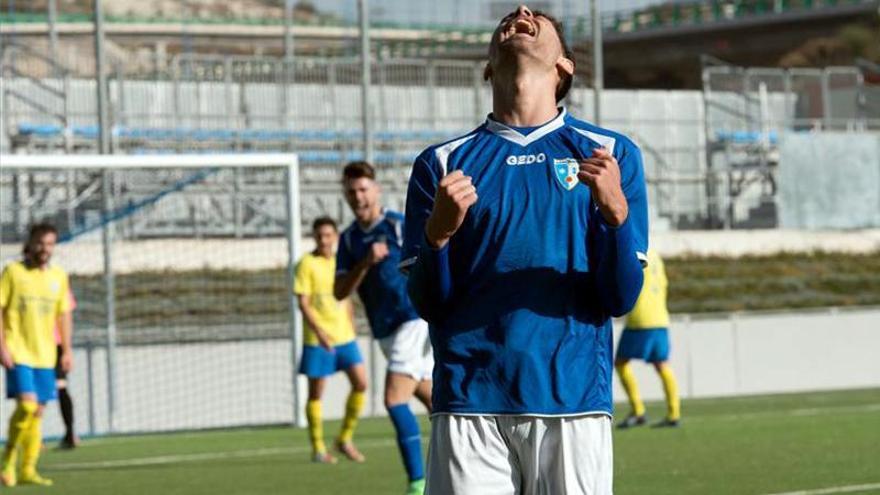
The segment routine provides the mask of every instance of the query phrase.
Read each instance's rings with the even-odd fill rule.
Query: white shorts
[[[403,324],[390,335],[378,340],[379,345],[388,362],[386,369],[390,372],[398,373],[410,376],[418,381],[431,380],[434,366],[433,351],[430,340],[427,321],[416,319]]]
[[[611,418],[605,415],[586,415],[566,417],[506,416],[476,416],[437,414],[432,417],[432,431],[427,463],[427,480],[426,495],[612,495],[613,459]]]

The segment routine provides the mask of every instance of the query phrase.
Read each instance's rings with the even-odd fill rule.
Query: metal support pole
[[[102,230],[106,316],[108,408],[109,431],[113,433],[116,406],[115,393],[115,349],[116,343],[115,286],[112,261],[112,226],[109,222],[109,216],[112,210],[112,172],[105,169],[102,176],[102,191],[104,220]],[[107,80],[105,66],[103,14],[101,0],[94,0],[95,56],[96,60],[99,139],[99,150],[101,154],[110,154],[110,142],[107,89]]]
[[[294,56],[294,40],[292,27],[293,23],[293,0],[285,0],[284,15],[284,38],[283,42],[284,50],[284,56],[285,62],[292,61]]]
[[[298,306],[298,301],[292,290],[296,262],[299,258],[299,243],[301,236],[301,224],[299,202],[299,174],[298,159],[295,159],[287,168],[286,187],[288,218],[287,232],[288,254],[288,275],[287,280],[290,317],[291,361],[292,365],[293,425],[298,428],[306,425],[305,410],[305,392],[301,386],[298,372],[299,366],[299,353],[302,343],[302,318]]]
[[[106,168],[102,173],[103,220],[102,234],[104,279],[106,314],[106,330],[108,405],[108,421],[110,433],[114,432],[116,407],[115,380],[116,318],[115,311],[115,280],[112,259],[112,226],[109,219],[112,209],[112,172]]]
[[[88,400],[89,408],[89,420],[88,422],[90,435],[95,435],[96,431],[96,404],[95,397],[94,374],[94,368],[92,359],[93,355],[93,344],[91,340],[88,340],[86,344],[87,379]]]
[[[97,85],[97,101],[99,133],[98,137],[99,151],[102,155],[110,153],[110,134],[109,130],[107,82],[104,40],[104,23],[102,5],[102,0],[94,0],[95,57],[96,63]]]
[[[47,5],[48,13],[49,45],[50,54],[53,64],[53,68],[52,72],[54,77],[59,76],[59,69],[58,65],[59,61],[58,54],[57,12],[57,0],[48,0]]]
[[[373,159],[373,140],[370,91],[371,77],[370,49],[368,12],[369,8],[367,0],[358,0],[360,27],[361,57],[362,75],[361,83],[364,159],[368,162],[372,163]]]
[[[601,96],[604,82],[602,51],[603,53],[602,38],[602,27],[599,0],[591,0],[590,6],[592,23],[593,65],[593,85],[594,107],[594,123],[601,126]]]
[[[293,20],[293,0],[284,0],[284,21],[283,44],[284,56],[282,64],[281,96],[282,104],[280,120],[281,128],[286,128],[289,116],[292,112],[292,104],[289,92],[293,79],[294,41],[292,28]]]

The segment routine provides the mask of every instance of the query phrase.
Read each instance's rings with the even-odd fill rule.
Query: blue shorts
[[[618,343],[618,347],[616,357],[618,360],[623,359],[639,359],[650,363],[661,362],[668,360],[670,348],[667,328],[644,329],[635,330],[629,329],[624,329]]]
[[[303,347],[302,357],[299,372],[311,378],[318,378],[325,377],[363,362],[363,360],[358,347],[356,341],[351,342],[333,347],[334,352],[331,352],[320,346],[315,346],[307,345]]]
[[[44,404],[57,398],[56,381],[55,369],[51,368],[35,368],[28,366],[16,364],[13,369],[6,369],[6,381],[7,397],[12,399],[17,398],[22,394],[36,394],[38,403]]]

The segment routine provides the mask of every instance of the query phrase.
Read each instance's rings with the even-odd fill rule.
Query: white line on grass
[[[775,410],[770,410],[758,412],[722,414],[714,415],[705,415],[684,419],[688,422],[702,422],[752,419],[768,417],[785,417],[789,416],[804,417],[824,415],[828,414],[859,413],[873,412],[880,411],[880,403],[862,405],[807,408],[773,411]]]
[[[311,446],[298,446],[296,447],[286,447],[266,448],[243,450],[170,455],[114,460],[51,464],[46,465],[46,471],[95,469],[148,466],[184,463],[235,458],[243,458],[306,453],[311,451]],[[362,448],[370,448],[392,446],[397,442],[393,439],[383,439],[379,440],[359,442],[358,446]]]
[[[880,483],[873,483],[871,484],[855,485],[831,487],[819,489],[815,489],[771,494],[769,495],[819,495],[843,493],[849,493],[860,492],[877,489],[880,489]]]
[[[311,450],[309,446],[297,446],[230,451],[159,456],[116,460],[53,464],[47,465],[47,469],[59,470],[97,469],[173,464],[185,462],[199,462],[207,460],[269,456],[275,455],[307,453]],[[773,416],[811,416],[852,412],[867,412],[880,411],[880,403],[854,406],[835,406],[823,408],[810,408],[750,413],[713,415],[703,416],[687,419],[688,422],[704,422],[722,420],[739,420]],[[141,437],[133,436],[91,440],[85,442],[85,446],[96,443],[114,443],[140,439]],[[397,442],[392,439],[359,442],[359,446],[367,448],[391,446]],[[789,494],[773,494],[776,495],[817,495],[825,493],[844,493],[851,490],[834,492],[793,492]],[[197,436],[203,433],[193,433],[192,436]]]

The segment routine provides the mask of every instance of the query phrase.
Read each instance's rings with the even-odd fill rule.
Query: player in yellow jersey
[[[351,383],[352,389],[348,398],[341,430],[334,444],[336,449],[352,461],[363,462],[365,458],[354,445],[352,440],[358,417],[364,406],[366,385],[366,370],[356,342],[350,301],[338,301],[333,294],[336,265],[335,246],[338,239],[338,230],[335,222],[326,216],[314,220],[312,233],[316,243],[315,251],[303,257],[296,267],[294,287],[306,325],[300,372],[308,377],[309,391],[307,415],[314,462],[336,464],[336,458],[327,452],[323,437],[321,398],[327,377],[339,371],[345,371]]]
[[[644,283],[636,305],[626,318],[626,325],[618,344],[615,366],[622,384],[628,396],[632,411],[629,416],[618,424],[618,428],[627,428],[643,425],[647,422],[644,405],[640,397],[637,384],[629,362],[632,358],[652,363],[662,380],[667,404],[667,416],[654,426],[661,427],[677,427],[680,423],[680,404],[675,376],[668,363],[669,349],[669,339],[668,335],[669,315],[667,307],[667,289],[668,283],[663,262],[659,255],[653,251],[648,251],[648,263],[644,270]]]
[[[23,250],[24,259],[6,266],[0,278],[0,308],[2,312],[0,327],[0,360],[6,371],[7,396],[16,400],[16,408],[10,419],[7,442],[2,457],[0,480],[4,486],[11,487],[19,483],[49,486],[53,483],[37,474],[36,467],[42,444],[41,420],[46,403],[56,398],[55,369],[57,354],[54,333],[56,325],[60,327],[62,354],[60,360],[61,367],[66,373],[72,368],[71,335],[71,320],[68,277],[63,270],[49,264],[57,239],[57,230],[50,224],[37,224],[32,227]],[[16,469],[21,449],[21,470]]]

